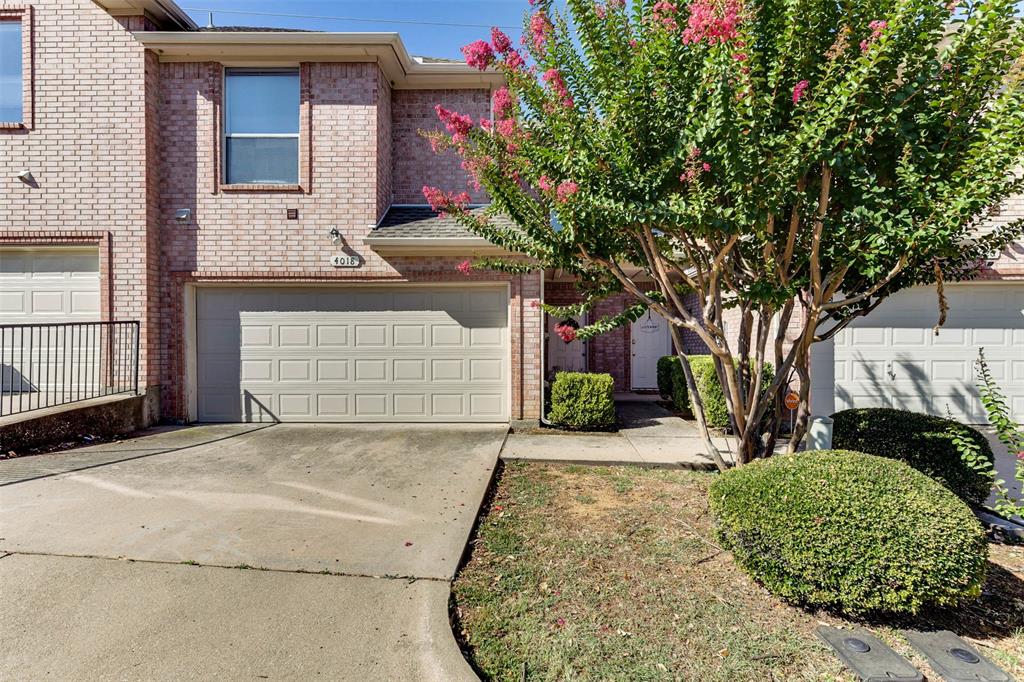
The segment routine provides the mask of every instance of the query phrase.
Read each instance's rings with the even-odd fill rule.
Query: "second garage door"
[[[493,287],[464,288],[407,286],[387,288],[202,288],[197,291],[196,309],[198,416],[200,421],[455,422],[507,422],[509,415],[508,289]]]
[[[835,342],[835,406],[837,410],[853,407],[886,406],[952,417],[970,423],[984,423],[986,419],[975,384],[975,361],[982,346],[993,375],[1018,420],[1024,420],[1024,283],[977,283],[946,286],[949,317],[936,336],[932,329],[938,316],[936,291],[930,287],[913,288],[896,294],[868,316],[857,320],[837,336]]]

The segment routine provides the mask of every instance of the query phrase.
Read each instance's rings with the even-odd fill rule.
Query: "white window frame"
[[[301,117],[301,96],[302,80],[301,71],[298,67],[225,67],[222,71],[222,80],[223,106],[221,128],[221,177],[225,186],[257,184],[290,187],[298,185],[301,179],[302,158],[301,131],[302,124]],[[295,133],[228,133],[229,114],[228,79],[230,73],[271,74],[294,74],[299,79],[300,99],[299,108],[296,113],[299,123],[299,131]],[[297,141],[296,182],[282,182],[236,183],[229,182],[228,175],[228,142],[229,138],[257,138],[261,139],[280,138],[294,139]]]

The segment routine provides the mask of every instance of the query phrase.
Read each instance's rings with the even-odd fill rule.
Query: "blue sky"
[[[502,26],[514,39],[518,39],[523,13],[528,7],[527,0],[375,0],[371,3],[364,0],[177,0],[199,25],[206,26],[209,20],[209,9],[214,11],[214,24],[220,26],[237,25],[300,28],[330,31],[395,31],[400,33],[411,54],[453,58],[462,58],[458,48],[478,38],[486,38],[492,25]],[[308,17],[347,17],[355,19],[370,19],[375,21],[332,20]],[[437,24],[469,24],[477,26],[446,26]],[[1016,5],[1024,13],[1024,0]],[[232,13],[231,10],[239,10],[253,14]],[[303,17],[278,15],[308,15]]]
[[[207,26],[210,10],[214,10],[214,24],[219,26],[238,25],[285,27],[337,31],[395,31],[400,33],[411,54],[453,58],[461,58],[460,47],[478,38],[486,38],[492,25],[512,27],[506,31],[517,40],[524,10],[528,8],[527,0],[376,0],[369,2],[357,0],[178,0],[178,4],[201,26]],[[232,13],[228,10],[296,15],[347,17],[379,20],[373,22],[306,18]],[[431,22],[480,25],[476,27],[444,26],[398,22]]]

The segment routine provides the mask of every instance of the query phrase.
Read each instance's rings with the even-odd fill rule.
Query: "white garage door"
[[[54,325],[4,329],[0,336],[0,388],[4,404],[1,411],[7,413],[13,405],[19,410],[46,406],[66,399],[65,390],[79,395],[93,387],[99,378],[99,345],[100,331],[93,326],[68,328],[53,323],[92,322],[100,320],[100,283],[97,248],[0,248],[0,325]]]
[[[932,328],[938,318],[935,288],[917,288],[901,292],[835,337],[835,406],[837,410],[853,407],[885,406],[946,416],[950,412],[955,418],[972,423],[984,423],[986,418],[975,387],[974,362],[982,346],[993,375],[1008,398],[1017,419],[1024,421],[1024,283],[949,285],[946,289],[950,309],[946,324],[934,335]]]
[[[199,288],[196,305],[198,416],[200,421],[455,422],[495,422],[509,419],[509,346],[507,322],[508,296],[505,288],[403,287],[384,288]]]
[[[80,321],[95,321],[99,319],[100,285],[97,250],[70,248],[28,249],[0,248],[0,324],[17,324]]]

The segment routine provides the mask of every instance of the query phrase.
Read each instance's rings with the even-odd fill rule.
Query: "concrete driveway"
[[[210,425],[158,430],[122,443],[0,462],[0,607],[6,616],[0,640],[0,669],[17,679],[50,675],[65,679],[294,678],[448,680],[475,679],[452,638],[447,616],[448,590],[494,467],[506,430],[501,426]]]

